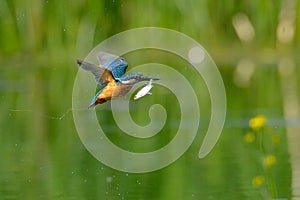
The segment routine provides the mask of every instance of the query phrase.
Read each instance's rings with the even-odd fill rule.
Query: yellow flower
[[[249,124],[249,126],[253,129],[259,129],[265,125],[267,120],[265,116],[263,115],[258,115],[250,119]]]
[[[264,182],[265,180],[263,176],[259,175],[257,176],[255,176],[252,180],[252,185],[256,187],[260,187]]]
[[[269,167],[273,166],[276,162],[276,158],[275,155],[271,155],[273,154],[269,155],[268,155],[264,157],[263,162],[264,166]]]
[[[249,132],[245,134],[244,139],[246,143],[251,143],[255,140],[255,136],[253,132]]]

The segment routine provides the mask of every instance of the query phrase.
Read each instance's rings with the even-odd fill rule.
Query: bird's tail
[[[96,105],[95,103],[91,103],[88,107],[88,109],[94,108]]]
[[[89,106],[88,105],[89,110],[90,108],[94,108],[96,105],[97,98],[98,94],[93,98],[93,99]]]

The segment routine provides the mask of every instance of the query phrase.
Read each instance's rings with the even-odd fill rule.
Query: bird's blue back
[[[97,56],[99,62],[102,67],[112,72],[112,74],[115,79],[118,78],[122,77],[125,73],[128,66],[128,63],[122,58],[118,56],[104,52],[99,52]]]

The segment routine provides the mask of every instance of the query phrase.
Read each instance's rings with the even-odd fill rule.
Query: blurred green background
[[[300,196],[300,185],[299,132],[299,46],[300,4],[294,0],[240,0],[215,1],[201,0],[131,1],[33,0],[0,0],[0,150],[1,154],[0,169],[0,199],[295,199]],[[202,118],[204,123],[191,147],[179,160],[167,167],[158,171],[142,174],[133,174],[116,171],[104,165],[90,155],[79,139],[72,117],[72,89],[78,68],[75,63],[75,58],[83,58],[99,43],[109,37],[125,30],[147,26],[154,26],[167,28],[182,32],[202,44],[217,64],[223,79],[227,96],[227,115],[224,129],[219,141],[213,150],[206,158],[199,160],[197,156],[209,118],[209,103],[204,101]],[[140,124],[148,124],[147,111],[152,104],[157,103],[164,105],[172,122],[164,130],[164,134],[147,146],[143,143],[137,144],[136,149],[162,146],[171,140],[180,118],[179,106],[171,104],[160,95],[165,95],[176,102],[176,98],[170,93],[165,92],[158,86],[153,98],[148,97],[142,102],[132,103],[138,110],[133,111],[132,116]],[[140,141],[129,142],[115,126],[108,103],[97,108],[98,118],[105,130],[116,133],[107,137],[126,149]],[[184,63],[173,55],[155,56],[161,53],[148,51],[129,54],[124,56],[132,66],[140,64],[141,57],[146,56],[145,60],[165,63],[178,69]],[[207,92],[201,90],[203,83],[193,83],[199,98],[209,99]],[[258,127],[249,126],[249,119],[258,121]],[[193,71],[186,71],[186,76],[194,76]]]

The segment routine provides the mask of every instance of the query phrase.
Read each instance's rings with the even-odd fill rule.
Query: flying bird
[[[101,65],[97,65],[78,59],[77,58],[76,63],[83,69],[90,72],[94,75],[96,81],[102,88],[97,92],[89,106],[89,108],[95,107],[96,105],[104,103],[114,98],[123,96],[127,94],[133,86],[135,84],[142,81],[157,80],[160,79],[152,77],[144,76],[141,72],[131,73],[126,75],[125,73],[128,65],[124,58],[108,53],[104,52],[100,52],[97,54],[97,58],[100,64]]]

